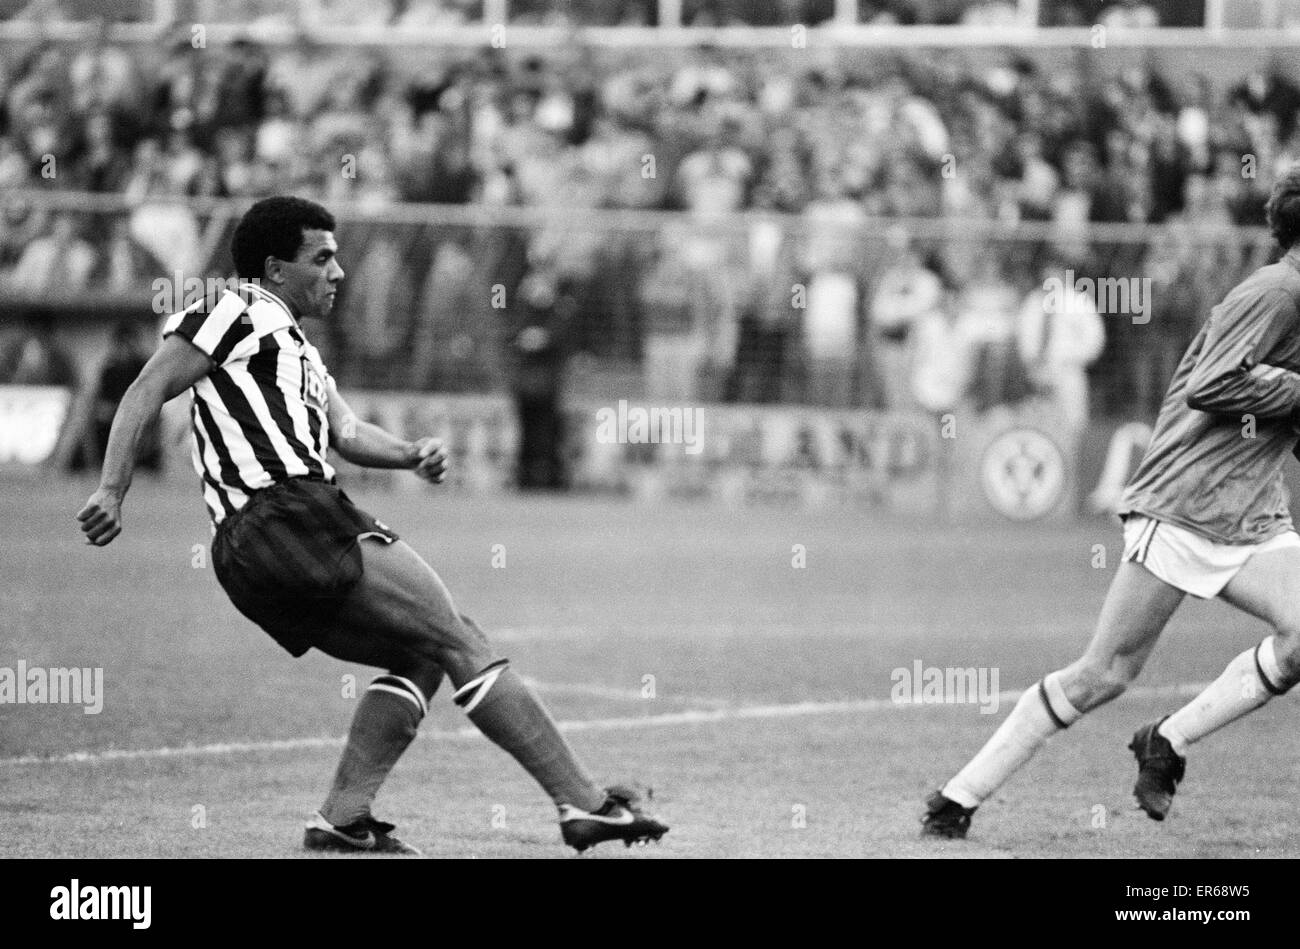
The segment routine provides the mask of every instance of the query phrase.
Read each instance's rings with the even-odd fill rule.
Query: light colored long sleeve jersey
[[[1300,249],[1293,248],[1280,262],[1260,268],[1230,292],[1213,310],[1181,361],[1164,400],[1149,447],[1121,500],[1119,514],[1139,513],[1183,527],[1218,543],[1255,544],[1293,528],[1281,466],[1297,445],[1300,414]]]

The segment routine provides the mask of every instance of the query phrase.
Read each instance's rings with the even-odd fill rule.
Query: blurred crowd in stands
[[[220,0],[168,0],[168,7],[176,22],[234,22],[263,26],[296,26],[315,24],[406,29],[447,27],[484,22],[485,0]],[[1101,23],[1115,27],[1202,26],[1206,0],[1038,0],[1040,26],[1075,26]],[[680,24],[695,28],[741,26],[768,27],[801,24],[814,27],[836,16],[836,0],[680,0]],[[982,25],[1015,23],[1020,15],[1017,0],[857,0],[857,22],[870,25]],[[605,26],[653,27],[660,25],[660,0],[508,0],[508,23],[520,26]],[[157,5],[151,0],[0,0],[0,19],[82,21],[103,17],[122,22],[152,21],[157,15]]]
[[[131,213],[101,216],[58,214],[12,200],[0,208],[0,278],[13,293],[74,293],[91,286],[126,292],[160,275],[219,269],[231,222],[174,202],[179,196],[248,198],[283,191],[380,210],[393,202],[686,211],[665,228],[590,229],[561,216],[543,228],[392,226],[346,218],[339,229],[350,281],[328,341],[337,374],[380,385],[479,390],[579,355],[638,364],[648,397],[940,409],[962,399],[992,406],[1038,391],[1070,390],[1068,413],[1153,411],[1177,357],[1225,289],[1268,256],[1266,243],[1242,240],[1233,225],[1260,225],[1267,185],[1278,169],[1300,157],[1300,90],[1279,65],[1219,86],[1192,71],[1169,77],[1153,66],[1098,73],[1085,52],[1067,51],[1047,70],[1022,57],[718,49],[711,46],[679,51],[342,49],[301,41],[271,48],[246,41],[195,48],[188,33],[157,52],[100,42],[0,47],[0,186],[123,193]],[[1110,314],[1063,323],[1026,315],[1047,274],[1150,280],[1153,315],[1149,324]],[[1035,222],[1043,232],[1031,241],[979,242],[960,229],[921,242],[874,225],[880,217]],[[1090,223],[1149,224],[1149,238],[1134,242],[1089,240]],[[493,307],[494,287],[521,306]]]
[[[1047,70],[1022,57],[972,65],[961,52],[826,56],[704,47],[671,55],[581,49],[511,55],[498,50],[372,51],[318,47],[309,40],[268,49],[249,41],[195,49],[187,33],[158,56],[106,43],[0,49],[0,186],[26,184],[131,194],[256,195],[274,187],[313,191],[330,199],[675,207],[706,211],[754,207],[800,212],[820,202],[852,200],[868,215],[951,215],[1051,220],[1161,221],[1183,209],[1188,178],[1204,177],[1231,219],[1254,222],[1264,184],[1242,174],[1242,155],[1252,154],[1260,168],[1300,154],[1296,117],[1300,90],[1281,68],[1253,73],[1222,89],[1196,74],[1167,78],[1153,67],[1095,74],[1086,55],[1069,49]],[[641,170],[645,155],[656,158],[653,178]],[[957,167],[941,177],[949,154]]]

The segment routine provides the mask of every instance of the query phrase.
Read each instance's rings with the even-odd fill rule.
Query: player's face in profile
[[[326,318],[332,310],[338,288],[345,275],[336,258],[338,246],[331,231],[308,229],[303,232],[303,242],[295,260],[283,263],[282,273],[284,277],[282,288],[285,295],[301,316]]]

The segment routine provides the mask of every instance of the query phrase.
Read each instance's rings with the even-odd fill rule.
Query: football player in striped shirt
[[[1279,262],[1261,268],[1233,289],[1212,312],[1179,364],[1158,416],[1152,440],[1120,503],[1126,549],[1103,606],[1096,633],[1081,658],[1029,688],[991,738],[969,763],[927,802],[923,833],[941,837],[965,837],[974,810],[1033,756],[1043,743],[1093,709],[1119,696],[1139,673],[1166,624],[1185,596],[1220,599],[1272,626],[1272,634],[1231,660],[1220,676],[1186,706],[1139,729],[1130,744],[1140,768],[1133,796],[1150,818],[1163,821],[1169,811],[1192,745],[1289,690],[1300,678],[1300,536],[1293,527],[1281,470],[1287,455],[1295,452],[1300,432],[1300,171],[1297,167],[1276,180],[1266,206],[1269,228],[1285,253]]]
[[[412,739],[445,675],[455,687],[453,699],[484,734],[515,757],[557,804],[563,841],[581,851],[603,840],[644,841],[662,837],[668,826],[642,810],[639,795],[629,787],[600,788],[584,770],[543,705],[470,619],[459,612],[440,578],[395,532],[358,508],[336,484],[329,451],[365,467],[410,469],[427,481],[442,482],[448,458],[438,439],[403,440],[355,417],[302,328],[302,317],[329,317],[344,272],[338,262],[334,219],[324,207],[303,199],[276,196],[253,204],[236,229],[231,247],[240,282],[236,289],[196,303],[165,321],[163,342],[124,397],[113,422],[99,486],[77,516],[90,544],[105,546],[121,532],[121,504],[130,484],[137,443],[166,401],[190,389],[194,463],[214,527],[213,558],[216,576],[235,606],[297,658],[313,647],[339,659],[381,668],[359,702],[332,788],[305,831],[305,846],[320,851],[419,853],[370,813],[378,788]]]

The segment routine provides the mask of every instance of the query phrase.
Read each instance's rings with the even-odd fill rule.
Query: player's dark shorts
[[[387,544],[399,539],[395,533],[356,506],[338,486],[317,479],[295,478],[253,493],[245,506],[219,523],[213,545],[214,570],[221,585],[240,612],[265,630],[295,657],[305,654],[321,631],[331,627],[343,600],[364,573],[359,539],[372,536]]]

